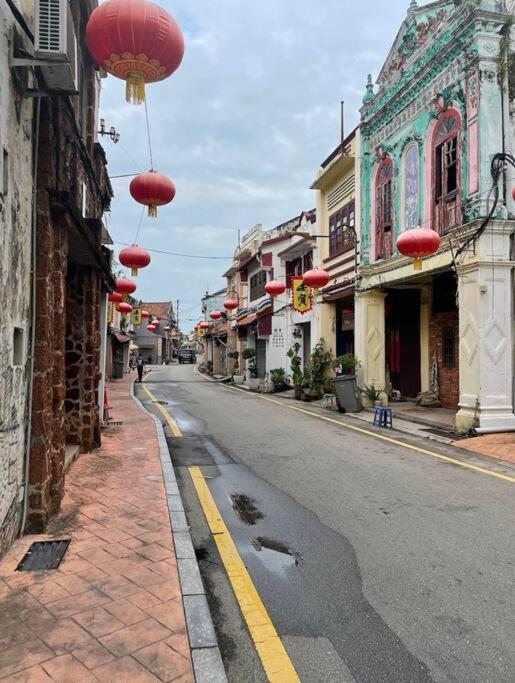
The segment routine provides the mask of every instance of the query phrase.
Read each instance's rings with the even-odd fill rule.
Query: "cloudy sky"
[[[187,49],[180,69],[166,81],[146,87],[155,169],[172,177],[178,191],[172,204],[159,209],[158,219],[143,218],[138,242],[147,248],[203,256],[231,257],[236,246],[238,228],[242,235],[258,223],[271,228],[314,206],[313,192],[308,189],[321,162],[339,142],[339,101],[346,101],[346,132],[356,125],[367,74],[377,75],[408,7],[410,0],[260,0],[159,0],[182,28]],[[196,259],[153,253],[151,265],[138,275],[138,295],[144,300],[181,300],[182,328],[190,330],[199,313],[199,300],[208,287],[212,292],[224,286],[221,276],[232,259]],[[111,177],[150,169],[144,107],[124,103],[124,82],[108,76],[103,82],[101,113],[108,127],[114,125],[122,137],[116,145],[105,139]],[[112,180],[115,196],[107,223],[118,253],[122,242],[133,243],[140,219],[142,207],[131,199],[128,189],[130,177]]]

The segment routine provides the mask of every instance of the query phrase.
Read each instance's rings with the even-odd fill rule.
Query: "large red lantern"
[[[211,319],[215,320],[219,320],[222,316],[221,312],[217,310],[213,310],[210,314]]]
[[[122,294],[118,292],[115,291],[110,294],[109,294],[107,298],[109,302],[114,303],[120,303],[123,299]]]
[[[310,270],[303,274],[303,283],[309,287],[314,289],[316,294],[319,288],[324,287],[328,283],[330,278],[329,274],[325,271],[321,269],[317,268]]]
[[[209,329],[209,323],[207,322],[201,322],[200,324],[200,328],[203,330],[205,330]]]
[[[136,175],[132,180],[129,187],[130,192],[133,198],[138,202],[144,205],[148,206],[148,216],[153,217],[157,216],[157,207],[170,203],[173,199],[176,191],[172,180],[168,177],[152,170],[147,172]]]
[[[141,317],[142,319],[146,319],[149,318],[149,312],[144,309],[142,309],[141,312]]]
[[[163,327],[163,331],[165,332],[169,332],[171,331],[171,327],[167,325]]]
[[[156,330],[156,326],[153,324],[149,324],[146,329],[150,332],[154,332]]]
[[[280,281],[276,280],[272,280],[265,285],[265,289],[266,293],[273,297],[283,294],[285,291],[286,287],[284,283]]]
[[[93,11],[86,26],[86,41],[94,61],[104,70],[126,82],[126,98],[128,102],[141,103],[145,98],[145,83],[160,81],[171,75],[181,63],[184,52],[184,43],[181,31],[174,20],[163,8],[147,0],[108,0]]]
[[[224,301],[224,308],[231,311],[237,309],[238,307],[238,301],[235,299],[228,299]]]
[[[117,305],[117,309],[120,313],[124,314],[131,313],[133,309],[131,305],[126,302],[122,301]]]
[[[422,258],[432,255],[438,250],[441,241],[438,233],[431,229],[426,227],[417,227],[404,231],[397,239],[397,248],[400,253],[414,259],[413,266],[415,270],[422,270]]]
[[[145,249],[135,245],[133,246],[127,247],[121,250],[119,254],[119,260],[122,265],[128,268],[131,268],[131,275],[136,277],[139,269],[148,266],[151,260],[150,253]]]

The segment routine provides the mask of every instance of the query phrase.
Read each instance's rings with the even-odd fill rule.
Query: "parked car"
[[[196,363],[196,357],[195,352],[191,349],[180,349],[178,353],[178,361],[181,365],[181,363]]]

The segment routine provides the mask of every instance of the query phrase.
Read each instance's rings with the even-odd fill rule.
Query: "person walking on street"
[[[142,383],[142,379],[144,370],[145,363],[144,360],[141,355],[138,355],[136,362],[136,366],[138,374],[138,381]]]

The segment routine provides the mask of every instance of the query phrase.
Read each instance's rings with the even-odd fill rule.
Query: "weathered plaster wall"
[[[15,24],[13,16],[5,3],[0,3],[0,307],[1,314],[0,335],[0,557],[8,548],[19,529],[24,488],[25,437],[27,411],[29,354],[28,343],[30,333],[32,162],[32,140],[33,100],[22,99],[14,84],[8,62],[11,41]],[[29,0],[18,2],[28,20],[32,20],[33,3]]]

